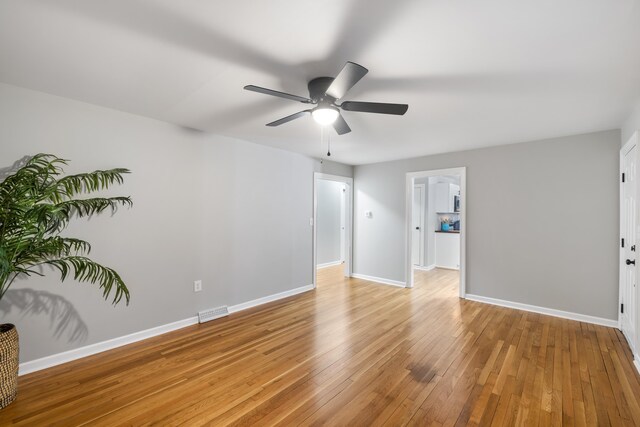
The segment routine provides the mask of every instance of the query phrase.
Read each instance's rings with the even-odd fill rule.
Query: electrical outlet
[[[197,280],[195,281],[194,282],[194,292],[198,292],[202,291],[202,282],[201,280]]]

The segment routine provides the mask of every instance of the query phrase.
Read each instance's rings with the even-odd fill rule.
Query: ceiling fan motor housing
[[[333,104],[335,102],[335,98],[333,98],[326,93],[327,90],[335,78],[330,77],[319,77],[313,79],[308,83],[308,87],[310,98],[314,103],[319,103],[326,100],[329,104]]]

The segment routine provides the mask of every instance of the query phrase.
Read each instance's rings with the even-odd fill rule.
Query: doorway
[[[466,286],[466,219],[465,215],[466,185],[466,167],[406,173],[406,287],[412,287],[416,284],[425,285],[445,275],[449,278],[454,277],[459,289],[459,295],[464,299]]]
[[[314,173],[314,179],[313,242],[313,286],[317,288],[318,276],[318,270],[324,272],[331,270],[331,274],[347,277],[352,277],[352,247],[351,243],[352,235],[352,198],[353,178],[319,173]]]
[[[620,300],[619,325],[630,346],[635,357],[637,353],[637,289],[636,285],[637,277],[637,253],[636,249],[637,241],[637,189],[638,132],[637,131],[621,150],[620,157],[621,176],[620,193],[620,214],[621,218],[620,225],[620,285],[619,296]]]

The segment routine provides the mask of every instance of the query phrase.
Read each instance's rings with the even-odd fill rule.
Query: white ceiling
[[[351,100],[409,103],[409,111],[403,117],[344,112],[353,132],[339,137],[332,131],[332,159],[354,165],[619,127],[640,95],[640,0],[495,0],[473,1],[271,0],[267,1],[141,0],[3,0],[0,4],[0,81],[199,129],[319,157],[327,150],[320,143],[320,129],[309,116],[273,129],[263,124],[306,108],[303,104],[241,90],[248,83],[307,96],[306,82],[315,76],[335,76],[348,59],[371,70],[345,98]]]

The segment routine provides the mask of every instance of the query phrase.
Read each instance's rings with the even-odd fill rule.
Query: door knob
[[[635,260],[633,260],[627,259],[626,261],[626,265],[631,265],[631,264],[635,265]]]
[[[419,230],[420,230],[420,227],[417,227],[414,229]]]

